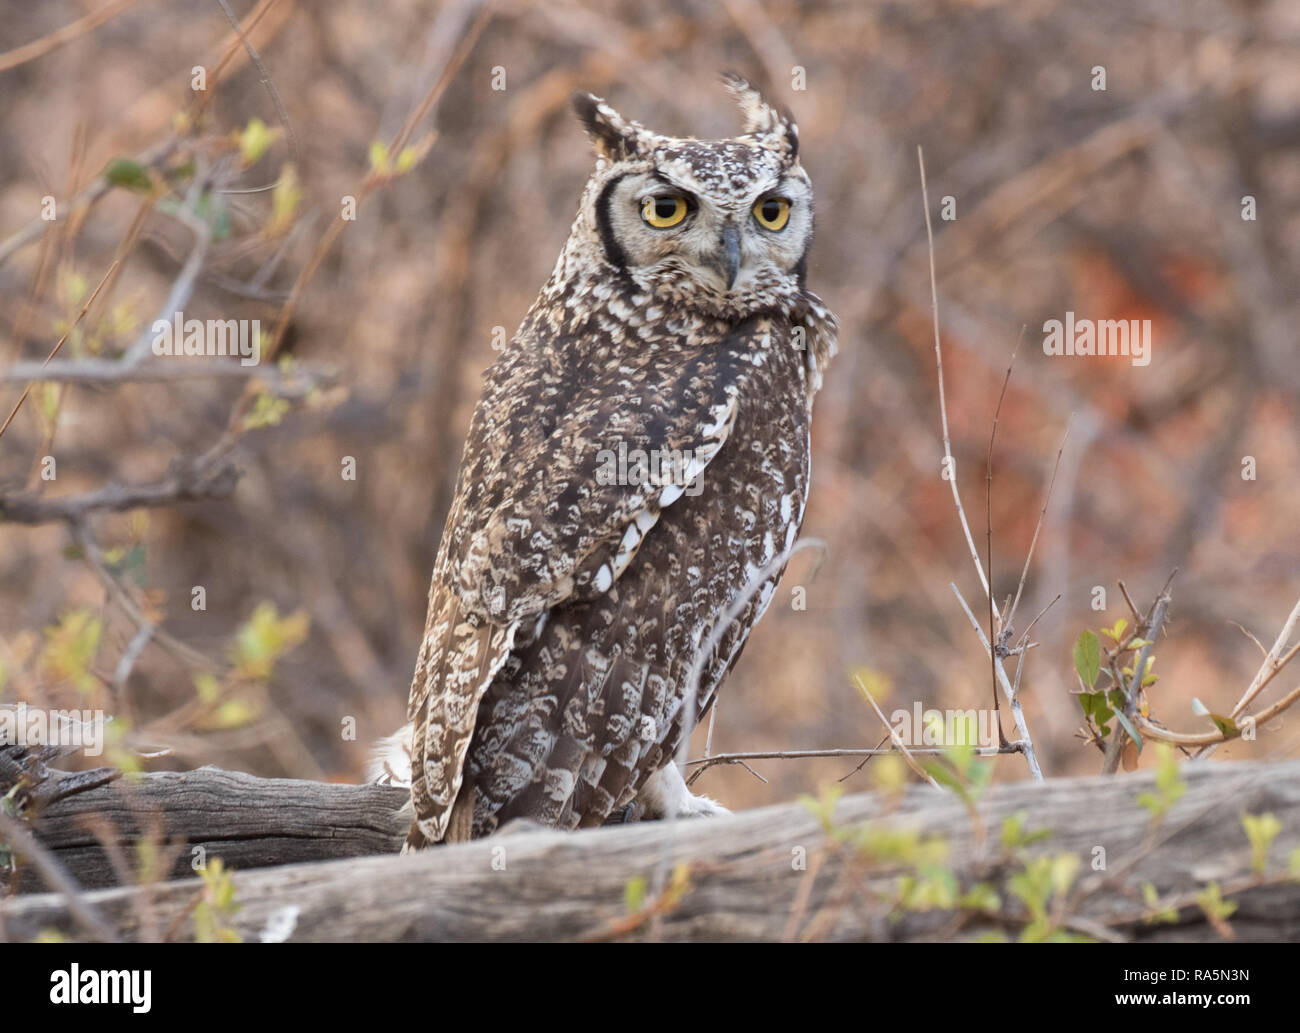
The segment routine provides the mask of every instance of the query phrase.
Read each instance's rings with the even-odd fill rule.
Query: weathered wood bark
[[[994,885],[1003,900],[997,916],[952,911],[893,911],[894,887],[910,866],[877,859],[868,863],[848,848],[831,848],[818,821],[799,803],[674,824],[646,823],[563,835],[549,830],[519,832],[411,856],[374,856],[241,871],[234,877],[239,910],[228,922],[246,940],[258,940],[269,927],[296,940],[641,938],[654,935],[667,940],[814,937],[830,939],[965,937],[998,926],[1013,936],[1026,915],[1005,879],[1024,867],[1024,856],[1008,858],[997,844],[1003,818],[1023,811],[1027,828],[1053,830],[1050,839],[1028,848],[1027,855],[1077,853],[1083,861],[1077,885],[1109,877],[1113,884],[1089,894],[1070,909],[1072,928],[1095,936],[1139,939],[1215,939],[1219,934],[1193,902],[1193,894],[1214,880],[1239,908],[1229,921],[1239,938],[1300,939],[1300,883],[1283,875],[1288,854],[1300,843],[1300,764],[1186,764],[1180,769],[1188,790],[1153,833],[1151,814],[1136,802],[1139,792],[1152,792],[1150,774],[996,785],[983,798],[978,813],[987,833],[982,844],[966,809],[955,797],[924,787],[908,792],[891,812],[877,795],[842,798],[835,809],[835,827],[909,827],[948,844],[946,864],[963,888],[982,880]],[[316,855],[393,847],[404,821],[395,811],[401,792],[369,788],[274,782],[212,770],[156,777],[143,783],[168,818],[168,829],[184,829],[233,864],[285,859],[309,840]],[[186,916],[200,889],[195,879],[136,889],[97,890],[82,897],[127,938],[173,929],[187,939],[193,927]],[[33,937],[48,928],[80,936],[62,897],[53,894],[18,896],[0,904],[4,933],[13,940]],[[1272,812],[1282,824],[1264,876],[1254,876],[1242,814]],[[50,812],[37,830],[60,858],[81,860],[72,841],[75,816]],[[1176,924],[1146,924],[1140,886],[1150,881],[1164,900],[1182,904]],[[655,872],[684,864],[688,884],[675,903],[654,896]],[[646,915],[628,917],[627,888],[638,880],[648,880],[647,901],[665,901],[653,925]],[[76,797],[78,809],[104,798],[106,789]],[[1104,873],[1090,869],[1104,850]]]
[[[203,767],[194,771],[153,773],[67,796],[41,810],[35,829],[39,838],[82,886],[97,889],[119,883],[98,836],[87,824],[87,819],[107,819],[117,830],[117,841],[127,845],[151,830],[187,847],[174,856],[171,878],[193,877],[192,861],[195,856],[221,856],[229,866],[241,869],[398,852],[409,822],[409,814],[398,814],[408,799],[405,790],[385,786],[325,784],[301,780],[265,779],[238,772]],[[23,892],[42,889],[33,873],[27,873],[19,886]]]

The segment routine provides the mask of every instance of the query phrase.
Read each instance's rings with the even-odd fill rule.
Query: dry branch
[[[82,520],[91,512],[120,512],[143,507],[173,506],[181,503],[228,497],[234,489],[239,477],[239,470],[232,463],[210,464],[188,462],[175,464],[165,479],[150,484],[128,485],[115,484],[84,495],[59,498],[46,498],[32,494],[0,496],[0,523],[38,524],[61,521],[75,522]]]
[[[227,921],[246,940],[258,940],[272,919],[299,940],[603,939],[644,937],[650,925],[635,916],[652,914],[663,939],[777,939],[815,934],[828,939],[925,939],[954,935],[953,912],[909,912],[897,922],[844,895],[845,854],[828,846],[819,822],[801,804],[786,804],[708,820],[640,824],[580,832],[526,831],[424,852],[414,857],[380,856],[248,870],[255,865],[395,850],[405,823],[401,789],[258,779],[211,768],[188,773],[149,775],[133,787],[133,796],[160,810],[168,835],[189,837],[235,868],[237,913]],[[1108,874],[1116,884],[1085,897],[1073,925],[1110,938],[1201,940],[1218,936],[1194,903],[1181,909],[1177,924],[1148,924],[1140,886],[1149,880],[1163,899],[1188,901],[1210,878],[1237,895],[1231,924],[1238,938],[1286,938],[1300,935],[1300,884],[1284,876],[1253,877],[1241,815],[1272,811],[1284,829],[1270,851],[1270,872],[1279,872],[1300,838],[1300,763],[1183,765],[1188,789],[1153,836],[1150,814],[1136,800],[1154,784],[1148,773],[991,787],[979,807],[982,824],[994,830],[1003,819],[1023,810],[1027,829],[1050,828],[1053,836],[1030,852],[1073,852],[1083,858],[1083,884]],[[977,880],[999,881],[1022,864],[1000,858],[995,836],[981,844],[962,802],[948,794],[916,786],[887,818],[883,798],[865,793],[840,800],[833,815],[837,827],[887,821],[947,840],[950,867],[964,888]],[[68,872],[111,882],[112,869],[78,817],[96,811],[129,830],[142,812],[112,787],[85,792],[50,807],[35,831]],[[108,889],[81,897],[126,938],[137,936],[144,920],[191,935],[187,917],[200,885],[193,879],[138,889]],[[0,903],[0,920],[10,939],[28,939],[49,928],[79,935],[62,895],[39,893]],[[686,864],[687,889],[671,907],[650,900],[629,915],[626,890],[665,860]],[[900,869],[877,863],[855,884],[889,895]],[[976,914],[957,934],[1007,926],[1007,918]],[[1097,846],[1106,850],[1107,873],[1088,870]],[[1004,894],[1014,934],[1015,900]],[[806,850],[806,870],[791,862]]]

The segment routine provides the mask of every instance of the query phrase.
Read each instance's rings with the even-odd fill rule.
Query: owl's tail
[[[412,779],[412,755],[413,725],[409,722],[392,735],[375,742],[367,769],[367,782],[409,789]],[[472,787],[463,785],[452,810],[452,815],[444,841],[451,842],[468,841],[471,837],[473,806],[474,797]],[[407,853],[425,848],[430,843],[420,830],[418,824],[413,821],[401,853]],[[413,812],[409,799],[402,809]]]

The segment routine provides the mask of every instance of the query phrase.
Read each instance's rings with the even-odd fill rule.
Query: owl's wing
[[[735,419],[745,368],[752,360],[752,336],[740,336],[731,348],[715,344],[684,365],[612,359],[604,370],[586,370],[580,388],[552,382],[519,349],[490,370],[487,390],[474,418],[430,596],[429,616],[407,710],[414,723],[412,796],[419,834],[430,843],[444,838],[460,786],[479,701],[506,660],[521,629],[530,630],[549,609],[570,598],[584,599],[606,592],[626,568],[663,508],[702,482],[707,465],[724,444]],[[652,453],[670,458],[671,478],[641,476],[640,456]]]
[[[412,720],[411,759],[411,795],[416,821],[407,842],[410,848],[444,840],[461,785],[464,759],[473,735],[478,702],[509,655],[519,622],[501,627],[465,610],[456,592],[440,591],[434,582],[424,636],[413,681],[408,712]]]
[[[475,486],[483,489],[457,536],[447,574],[466,606],[503,625],[530,619],[568,598],[584,599],[605,592],[626,567],[662,509],[688,491],[706,490],[705,468],[723,446],[735,419],[749,348],[738,354],[715,344],[687,363],[618,363],[584,378],[584,383],[552,410],[536,405],[502,424],[505,430],[492,445],[493,464],[484,464]],[[538,436],[535,427],[550,422],[549,432]]]

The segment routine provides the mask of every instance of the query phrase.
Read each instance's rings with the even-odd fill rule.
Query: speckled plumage
[[[808,489],[810,406],[835,343],[835,320],[803,283],[811,231],[811,188],[798,160],[796,127],[738,79],[728,82],[746,117],[745,133],[729,141],[664,138],[622,118],[600,99],[581,94],[574,104],[597,148],[598,161],[555,269],[504,353],[491,368],[471,424],[455,495],[433,573],[426,627],[410,692],[412,825],[407,847],[488,834],[510,818],[524,817],[562,828],[596,825],[633,800],[655,772],[671,762],[684,726],[688,676],[700,647],[747,586],[794,543]],[[774,591],[779,572],[753,595],[704,661],[695,710],[702,716]],[[610,476],[609,456],[639,452],[667,453],[677,464],[675,477]],[[640,207],[655,189],[691,201],[690,215],[676,232],[654,230]],[[792,196],[789,237],[751,223],[758,198]]]

